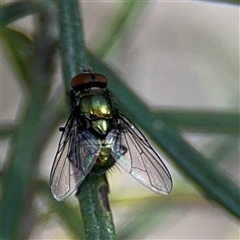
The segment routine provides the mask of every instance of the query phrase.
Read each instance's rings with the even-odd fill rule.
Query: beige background
[[[120,75],[133,90],[151,107],[170,108],[221,110],[237,110],[239,102],[239,8],[230,5],[184,1],[153,1],[148,3],[140,17],[132,20],[132,24],[116,43],[105,59]],[[127,224],[128,212],[134,209],[139,215],[144,214],[145,197],[152,196],[152,204],[161,200],[164,208],[159,210],[159,221],[156,216],[156,224],[143,239],[237,239],[239,235],[239,228],[237,220],[220,208],[203,198],[189,180],[184,178],[176,167],[166,159],[165,161],[173,176],[174,184],[174,189],[171,195],[167,197],[158,196],[142,186],[130,176],[122,171],[114,170],[109,174],[111,193],[111,204],[117,231]],[[96,51],[99,39],[103,38],[107,31],[107,27],[111,22],[121,2],[115,1],[86,1],[82,4],[86,44],[92,51]],[[11,72],[5,50],[1,50],[1,56],[1,120],[10,121],[17,119],[19,110],[24,99],[24,92],[15,79],[15,73]],[[45,223],[40,221],[32,234],[31,239],[69,239],[60,219],[54,217]],[[42,176],[48,179],[60,134],[57,130],[43,156]],[[210,143],[217,139],[213,136],[185,134],[186,138],[197,148],[202,150]],[[230,164],[222,166],[234,181],[238,182],[239,169]],[[32,29],[32,18],[28,17],[17,24],[26,29]],[[1,159],[5,159],[7,142],[1,141]],[[233,153],[228,162],[234,162],[239,153]],[[56,72],[56,81],[60,82],[61,74]],[[68,200],[77,205],[76,199],[72,196]],[[40,212],[42,210],[42,203],[37,203]]]

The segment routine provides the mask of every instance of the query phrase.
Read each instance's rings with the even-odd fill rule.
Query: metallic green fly
[[[62,134],[51,172],[50,179],[51,190],[54,197],[59,201],[65,199],[78,188],[88,174],[103,174],[112,167],[115,163],[120,166],[137,180],[148,188],[157,193],[170,194],[172,187],[172,181],[170,173],[158,155],[138,128],[128,119],[121,113],[117,107],[112,94],[107,88],[107,81],[106,77],[98,73],[83,72],[72,79],[72,112],[64,128],[61,128]]]

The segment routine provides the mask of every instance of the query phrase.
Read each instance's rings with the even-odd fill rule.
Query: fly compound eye
[[[104,88],[107,86],[107,78],[103,75],[99,73],[82,73],[77,75],[72,79],[72,80],[71,84],[72,88],[76,91],[82,90],[93,87]]]

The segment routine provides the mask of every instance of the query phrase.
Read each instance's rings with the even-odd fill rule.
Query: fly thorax
[[[106,93],[105,91],[101,90],[92,90],[87,94],[82,97],[81,97],[79,105],[80,111],[82,116],[88,120],[90,124],[90,129],[102,138],[104,138],[111,129],[112,128],[113,110],[114,112],[113,107],[111,99]]]
[[[103,137],[107,135],[108,133],[112,128],[112,121],[108,119],[99,119],[97,120],[93,120],[92,123],[92,129],[102,136],[103,136]]]

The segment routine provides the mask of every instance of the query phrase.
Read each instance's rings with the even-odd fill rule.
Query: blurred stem
[[[109,192],[107,180],[105,175],[98,176],[89,174],[86,178],[81,186],[77,195],[81,208],[82,215],[85,228],[86,238],[94,240],[97,239],[116,239],[114,225],[112,224],[113,220],[108,200],[108,192]]]
[[[113,19],[113,23],[108,28],[108,33],[104,34],[105,37],[101,43],[99,44],[99,36],[104,35],[99,32],[96,38],[98,42],[95,44],[99,45],[98,50],[96,51],[96,55],[100,58],[104,58],[108,53],[116,42],[122,37],[121,33],[126,32],[126,28],[130,26],[133,28],[135,27],[131,25],[137,22],[137,17],[143,13],[143,8],[149,3],[146,1],[135,1],[137,0],[127,1],[126,0],[122,2],[122,3]],[[134,23],[130,24],[129,23],[129,19],[134,16]]]
[[[81,67],[88,70],[88,62],[86,57],[86,53],[82,26],[80,22],[79,7],[77,0],[65,1],[67,0],[62,0],[57,3],[59,4],[60,34],[63,73],[66,90],[70,91],[70,81],[75,75],[79,73]],[[106,189],[103,182],[103,176],[97,176],[93,177],[89,176],[84,181],[80,188],[79,193],[77,196],[79,200],[83,218],[85,223],[85,228],[86,234],[89,239],[115,239],[114,225],[113,224],[111,213],[107,207],[101,204],[108,202],[107,197],[107,192],[105,192],[104,197],[106,198],[103,202],[103,198],[98,194],[102,193],[102,189]],[[84,210],[88,208],[88,212]],[[89,192],[90,188],[92,192]]]
[[[239,5],[239,0],[202,0],[200,1],[207,2],[221,3],[230,4],[234,4]],[[196,0],[198,1],[200,0]]]
[[[53,15],[51,12],[52,8],[48,6],[48,11],[46,10],[38,15],[41,17],[41,22],[38,27],[39,31],[35,43],[35,49],[31,65],[31,70],[29,79],[32,79],[29,95],[28,104],[25,112],[23,115],[21,126],[13,137],[12,151],[10,155],[8,164],[4,170],[2,187],[3,187],[3,197],[1,206],[2,208],[1,212],[4,217],[4,221],[1,224],[3,232],[1,237],[4,239],[19,239],[19,235],[21,227],[25,220],[24,216],[25,212],[30,212],[32,198],[28,199],[30,186],[32,183],[33,176],[36,177],[37,169],[37,163],[42,147],[45,142],[39,142],[40,120],[45,109],[45,105],[49,94],[50,86],[50,82],[52,71],[53,54],[55,47],[55,40],[51,33],[50,27],[53,23]]]
[[[17,130],[19,126],[15,125],[17,124],[11,123],[13,124],[7,123],[5,124],[1,123],[0,134],[0,138],[1,140],[5,138],[11,137]]]
[[[224,137],[221,139],[219,139],[218,146],[213,147],[208,145],[208,149],[206,146],[208,153],[211,149],[211,153],[210,157],[212,160],[211,162],[214,164],[218,164],[227,158],[227,156],[235,151],[239,152],[239,145],[240,141],[239,137],[237,137],[233,135],[233,136]],[[219,141],[222,140],[221,142]]]
[[[30,79],[30,72],[29,63],[32,59],[32,54],[34,50],[33,47],[33,43],[29,36],[23,34],[22,32],[18,32],[8,27],[2,27],[1,30],[1,34],[3,37],[4,43],[6,43],[7,50],[9,53],[9,57],[11,57],[12,63],[12,64],[16,66],[16,70],[18,70],[15,74],[25,85],[27,90],[30,86],[33,79]],[[13,70],[15,70],[14,67]],[[17,48],[15,47],[18,46]]]
[[[86,55],[84,39],[83,34],[83,28],[80,20],[79,13],[79,5],[77,0],[61,0],[58,2],[59,10],[60,32],[60,39],[62,62],[62,69],[65,86],[66,91],[69,92],[71,89],[71,81],[74,76],[78,74],[81,70],[85,69],[89,70],[89,67]]]
[[[24,2],[20,2],[16,3],[17,2],[7,4],[3,6],[1,6],[0,11],[1,12],[0,17],[0,25],[3,26],[4,26],[14,21],[26,16],[30,14],[32,14],[40,10],[41,6],[41,3],[39,2],[33,2],[28,1]]]
[[[240,134],[240,113],[222,112],[205,111],[185,110],[158,110],[160,111],[155,111],[156,115],[161,119],[161,118],[172,125],[174,125],[186,131],[196,132],[213,133],[217,133]]]

